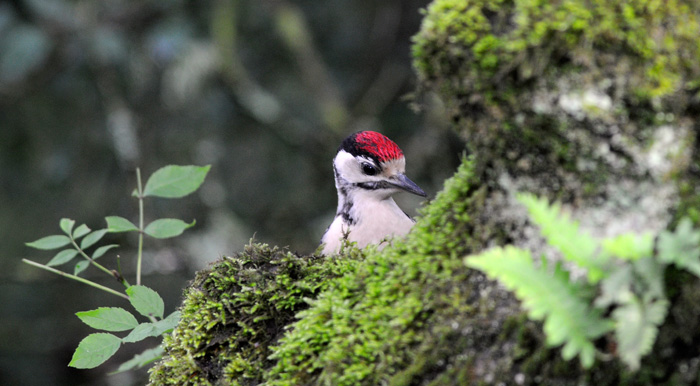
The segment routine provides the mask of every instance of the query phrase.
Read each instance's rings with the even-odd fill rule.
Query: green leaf
[[[161,334],[157,332],[153,323],[142,323],[136,326],[127,336],[122,339],[123,342],[128,343],[134,343],[140,341],[149,337],[155,337]]]
[[[607,260],[604,255],[596,254],[598,244],[593,237],[579,229],[578,223],[573,221],[567,216],[560,213],[561,206],[555,203],[550,206],[545,198],[539,199],[534,195],[526,193],[519,193],[516,198],[528,209],[532,221],[539,226],[542,234],[549,244],[559,249],[566,260],[576,263],[580,267],[587,269],[589,282],[595,284],[605,276]]]
[[[82,241],[80,247],[84,250],[95,244],[97,242],[107,233],[107,229],[101,229],[93,232],[87,235]]]
[[[64,235],[53,235],[51,236],[47,236],[32,242],[26,244],[27,246],[38,249],[44,250],[48,250],[57,249],[65,246],[71,243],[70,238]]]
[[[78,251],[74,249],[67,249],[62,251],[61,251],[54,256],[47,264],[49,266],[57,266],[68,262],[74,258],[78,253]]]
[[[127,343],[131,343],[139,341],[149,337],[154,337],[162,335],[162,334],[175,328],[180,319],[181,315],[179,311],[175,311],[168,316],[168,317],[153,323],[142,323],[137,326],[124,338],[122,340]]]
[[[118,216],[109,216],[104,218],[107,223],[107,227],[108,231],[114,233],[119,232],[138,231],[138,227],[130,221],[122,217]]]
[[[91,230],[87,225],[83,224],[76,228],[76,229],[73,234],[73,239],[75,240],[88,234]]]
[[[668,308],[668,303],[665,299],[642,302],[637,296],[631,295],[627,303],[618,307],[612,312],[612,316],[616,323],[615,334],[618,344],[618,353],[623,362],[627,364],[633,372],[639,368],[641,358],[650,352],[656,339],[658,331],[658,327],[664,320],[666,316]]]
[[[210,165],[201,167],[197,166],[185,166],[169,165],[158,170],[151,175],[145,186],[143,196],[153,196],[167,198],[176,198],[183,197],[197,190],[203,182],[210,168]]]
[[[164,311],[164,302],[157,292],[147,287],[140,285],[131,285],[126,291],[132,306],[142,315],[149,317],[155,317],[162,318]]]
[[[466,266],[484,271],[489,277],[498,279],[505,287],[514,292],[517,298],[521,300],[524,308],[528,310],[529,317],[534,320],[544,320],[543,328],[547,338],[547,343],[552,346],[563,344],[562,355],[567,360],[579,354],[581,363],[586,368],[591,368],[595,358],[595,348],[592,341],[603,335],[613,327],[595,310],[589,307],[589,300],[579,296],[576,289],[563,274],[554,275],[534,266],[530,252],[510,246],[503,248],[495,248],[474,256],[470,256],[465,259]]]
[[[594,303],[597,307],[604,308],[616,303],[620,303],[630,295],[633,278],[633,272],[632,268],[628,263],[615,268],[607,277],[605,277],[600,283],[601,294]]]
[[[116,353],[121,344],[121,339],[114,335],[107,333],[92,333],[82,340],[75,351],[69,366],[76,368],[87,369],[96,367],[103,363]]]
[[[115,307],[101,307],[95,310],[79,312],[75,314],[86,324],[93,328],[108,331],[123,331],[132,329],[138,325],[138,322],[134,316],[129,312],[121,308]]]
[[[193,220],[192,223],[187,223],[181,220],[168,218],[164,219],[159,219],[152,222],[143,230],[148,235],[152,237],[161,239],[175,237],[183,233],[184,230],[195,225],[196,221]]]
[[[109,244],[111,245],[107,245],[97,248],[92,255],[92,259],[96,259],[102,256],[109,250],[115,248],[119,246],[118,244]]]
[[[63,230],[65,234],[70,235],[75,222],[74,220],[66,218],[62,218],[59,223],[61,229]]]
[[[121,364],[115,372],[110,373],[110,375],[122,372],[141,368],[161,358],[164,352],[162,345],[146,350],[141,353],[136,355],[131,359]]]
[[[165,318],[157,322],[153,323],[157,335],[161,335],[166,332],[173,330],[176,327],[180,320],[181,314],[179,311],[175,311],[169,315]]]
[[[83,260],[75,264],[74,272],[73,274],[77,276],[78,275],[86,269],[90,264],[91,263],[87,260]]]
[[[685,216],[679,223],[674,232],[665,231],[661,232],[658,238],[658,256],[660,260],[666,263],[672,263],[678,267],[687,270],[700,277],[700,231],[692,229],[692,221]]]
[[[634,260],[653,255],[653,248],[654,238],[651,232],[642,234],[626,233],[615,237],[603,240],[602,245],[604,251],[616,257],[626,260]]]
[[[664,274],[665,270],[662,263],[657,259],[650,257],[636,260],[632,264],[634,271],[637,276],[637,287],[641,286],[640,290],[645,296],[649,296],[661,298],[666,298],[665,293]]]

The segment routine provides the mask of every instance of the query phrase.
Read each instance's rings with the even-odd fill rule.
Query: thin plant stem
[[[117,260],[117,271],[119,276],[122,280],[124,285],[128,288],[129,286],[128,282],[125,278],[122,273],[121,264],[121,260],[119,255],[116,256]]]
[[[141,283],[142,253],[143,249],[144,219],[143,200],[143,194],[141,178],[140,169],[136,167],[137,181],[137,186],[139,205],[139,236],[137,257],[136,280],[136,284],[140,285]]]
[[[71,238],[72,243],[80,254],[93,265],[107,274],[112,277],[116,277],[115,276],[114,272],[110,270],[98,263],[88,255],[80,248],[75,240]],[[128,282],[124,279],[122,277],[120,281],[118,277],[117,278],[123,285],[128,288],[129,286]]]
[[[127,295],[89,280],[58,270],[43,264],[39,263],[26,259],[22,259],[22,261],[28,264],[48,271],[70,279],[72,279],[109,293],[123,298],[128,300],[129,298]]]

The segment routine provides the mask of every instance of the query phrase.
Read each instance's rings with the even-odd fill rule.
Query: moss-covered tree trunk
[[[563,361],[560,347],[547,347],[541,324],[527,319],[516,299],[499,284],[464,266],[464,258],[495,245],[511,244],[557,259],[515,199],[515,192],[529,192],[556,201],[594,237],[601,238],[628,232],[657,234],[686,216],[698,225],[700,162],[698,134],[700,69],[700,4],[692,1],[491,1],[437,0],[427,8],[423,26],[414,43],[415,65],[423,91],[436,91],[445,102],[471,153],[443,191],[424,209],[412,234],[382,251],[353,251],[342,260],[302,257],[257,245],[199,275],[184,301],[183,320],[166,344],[166,357],[151,370],[152,384],[378,385],[458,385],[474,383],[536,384],[697,384],[700,361],[700,281],[688,272],[668,268],[664,282],[670,306],[651,353],[645,356],[637,372],[620,362],[614,339],[597,341],[599,356],[591,368],[583,369],[578,360]]]

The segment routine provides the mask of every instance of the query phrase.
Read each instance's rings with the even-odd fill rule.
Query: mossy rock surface
[[[252,385],[261,382],[266,371],[274,362],[268,359],[271,345],[276,342],[299,311],[308,307],[308,299],[313,298],[334,279],[353,269],[356,260],[351,259],[326,261],[320,256],[299,256],[286,250],[259,244],[251,243],[240,253],[234,256],[222,258],[208,269],[198,272],[196,277],[184,294],[184,300],[181,308],[182,318],[178,326],[165,340],[166,356],[151,369],[151,384],[191,385]]]
[[[676,200],[677,188],[668,190],[664,182],[670,178],[680,182],[698,166],[693,164],[699,111],[700,53],[696,38],[700,35],[700,3],[693,1],[602,1],[566,0],[548,2],[528,0],[508,1],[435,0],[427,9],[421,30],[414,38],[414,64],[423,88],[437,91],[448,107],[456,127],[480,163],[487,169],[489,181],[498,182],[509,176],[518,177],[514,187],[570,202],[628,195],[634,200],[643,200],[638,191],[649,191],[660,204],[649,217],[650,227],[663,228],[667,221],[662,213]],[[696,179],[683,187],[682,193],[696,205],[697,195],[689,192],[697,185]],[[691,203],[685,207],[698,221],[698,213]]]
[[[627,232],[657,232],[674,226],[679,217],[688,216],[698,225],[700,153],[697,139],[699,118],[700,50],[696,37],[700,28],[700,3],[692,1],[484,1],[435,0],[427,9],[421,30],[414,40],[414,62],[423,88],[437,92],[448,107],[457,131],[464,137],[476,163],[482,183],[489,187],[481,220],[486,229],[502,229],[500,239],[554,259],[558,258],[534,230],[513,197],[516,192],[529,191],[561,202],[566,211],[579,222],[584,230],[597,237],[608,237]],[[698,341],[697,328],[691,334],[682,324],[699,316],[695,302],[686,296],[698,286],[696,277],[671,271],[665,281],[672,307],[651,355],[646,358],[640,371],[633,373],[615,361],[599,363],[588,372],[546,355],[534,345],[510,372],[511,380],[529,382],[592,384],[684,384],[697,383],[699,351],[691,346]],[[520,340],[524,348],[532,340]]]
[[[700,322],[699,281],[687,272],[669,270],[665,281],[671,308],[651,354],[643,358],[641,371],[633,372],[616,359],[615,347],[598,347],[605,354],[591,369],[583,369],[577,360],[563,361],[559,347],[546,347],[541,325],[527,319],[510,292],[464,265],[464,257],[495,245],[511,244],[557,260],[513,196],[523,190],[555,200],[594,237],[607,237],[626,232],[658,232],[673,225],[680,216],[689,216],[697,225],[700,219],[700,161],[698,140],[700,60],[700,3],[687,1],[494,1],[436,0],[427,8],[423,25],[414,42],[415,67],[423,90],[440,94],[471,154],[438,195],[423,210],[412,233],[383,250],[347,248],[340,259],[299,255],[254,243],[235,257],[225,258],[199,274],[185,294],[180,325],[166,341],[166,357],[151,370],[151,384],[328,385],[450,385],[483,384],[615,385],[697,384],[700,361]]]

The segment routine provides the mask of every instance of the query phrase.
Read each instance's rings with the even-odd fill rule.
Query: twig
[[[78,281],[93,287],[115,295],[124,298],[128,300],[129,298],[127,295],[114,290],[78,276],[67,273],[53,268],[43,264],[39,263],[26,259],[22,259],[22,261],[28,264],[48,271],[59,275],[64,277]]]

